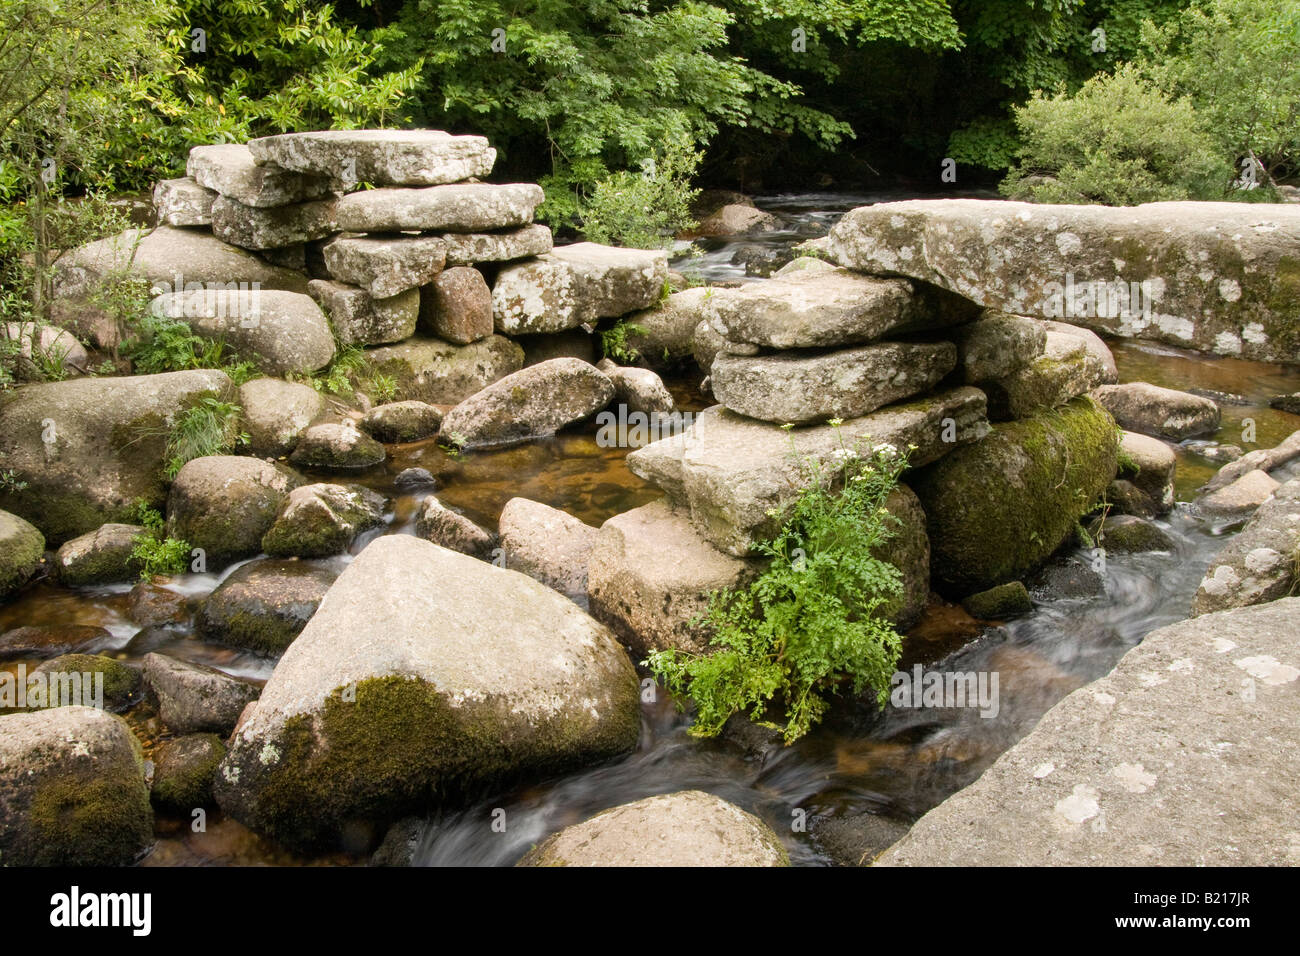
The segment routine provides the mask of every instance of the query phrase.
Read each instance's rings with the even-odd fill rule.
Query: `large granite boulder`
[[[1294,361],[1297,354],[1296,319],[1300,312],[1300,207],[1226,202],[1165,202],[1126,207],[1039,204],[969,199],[945,199],[881,203],[850,211],[830,230],[829,253],[842,265],[867,272],[908,276],[948,288],[978,303],[1015,314],[1064,320],[1112,335],[1150,339],[1173,345],[1263,361]]]
[[[301,480],[287,468],[250,457],[219,455],[193,459],[181,468],[173,482],[167,501],[167,527],[169,536],[183,540],[204,552],[208,569],[215,570],[262,551],[262,536],[269,530],[292,488]]]
[[[5,511],[0,511],[0,601],[17,590],[38,574],[41,568],[45,549],[45,538],[37,528],[20,517]]]
[[[927,516],[932,556],[932,576],[936,587],[959,598],[1022,577],[1046,560],[1074,530],[1080,518],[1096,505],[1117,470],[1118,440],[1113,418],[1097,404],[1083,397],[1059,409],[1041,413],[1029,419],[995,425],[990,434],[907,477]]]
[[[283,655],[255,707],[242,721],[218,776],[216,796],[224,810],[251,827],[294,845],[329,842],[368,824],[377,826],[503,779],[532,779],[631,750],[639,734],[638,682],[633,667],[609,633],[568,600],[527,577],[404,535],[377,538],[342,573],[305,629]]]
[[[498,332],[512,335],[563,331],[607,317],[614,317],[648,307],[661,296],[667,276],[667,260],[665,252],[611,247],[587,242],[554,248],[549,254],[501,269],[493,288],[494,321]]]
[[[327,176],[349,183],[365,182],[377,185],[422,186],[450,183],[490,174],[497,153],[483,136],[457,136],[438,130],[371,129],[367,130],[328,130],[274,135],[250,140],[247,147],[257,163],[305,173]]]
[[[141,750],[125,720],[91,707],[70,706],[0,717],[0,856],[7,866],[76,867],[129,865],[153,842],[153,821]]]
[[[67,586],[82,586],[129,581],[139,575],[140,567],[134,555],[138,539],[147,534],[146,529],[139,525],[118,523],[109,523],[64,543],[57,552],[54,563],[60,581]]]
[[[1202,396],[1140,382],[1132,382],[1124,384],[1102,385],[1091,392],[1092,397],[1110,412],[1123,429],[1178,441],[1185,438],[1213,433],[1219,427],[1221,415],[1219,407],[1213,400]]]
[[[591,551],[599,530],[563,511],[529,499],[516,497],[509,500],[501,512],[498,525],[499,541],[507,568],[521,572],[558,591],[572,597],[585,599],[587,593],[588,567]]]
[[[614,396],[614,386],[607,377],[592,366],[578,359],[560,358],[540,363],[509,375],[458,404],[443,419],[441,433],[463,449],[514,444],[552,435],[565,426],[584,419],[605,407]]]
[[[243,410],[243,425],[249,437],[248,449],[253,456],[277,458],[285,456],[292,452],[302,434],[324,411],[326,402],[322,394],[308,385],[288,382],[275,378],[257,378],[240,385],[238,401]]]
[[[176,733],[214,732],[226,735],[232,731],[247,705],[258,698],[260,691],[257,685],[208,666],[181,660],[156,652],[146,654],[143,661],[146,686],[157,704],[159,716],[166,727]]]
[[[206,397],[229,401],[235,389],[224,371],[198,370],[151,375],[115,378],[87,378],[21,387],[0,402],[0,462],[28,487],[21,491],[0,488],[0,505],[36,525],[54,546],[108,523],[133,519],[138,498],[159,509],[167,497],[163,474],[169,430],[183,411]]]

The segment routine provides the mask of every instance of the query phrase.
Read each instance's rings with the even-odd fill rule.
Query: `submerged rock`
[[[639,733],[638,683],[630,662],[608,632],[569,601],[526,576],[463,556],[409,536],[386,536],[373,541],[339,577],[311,622],[280,660],[259,701],[239,727],[218,776],[216,795],[224,810],[246,824],[292,845],[326,842],[365,825],[378,826],[504,778],[533,779],[631,750]]]
[[[138,701],[142,687],[142,674],[139,666],[96,654],[71,653],[58,656],[39,665],[30,673],[43,675],[51,689],[42,706],[47,707],[61,706],[71,700],[78,704],[94,702],[94,706],[113,712],[122,712]],[[67,696],[61,703],[55,695],[58,688]],[[32,706],[29,691],[28,703]]]
[[[1092,390],[1091,395],[1113,415],[1123,429],[1177,441],[1190,437],[1211,433],[1218,429],[1220,422],[1220,408],[1214,401],[1203,397],[1142,382],[1134,382],[1121,385],[1105,385]]]
[[[715,796],[698,791],[683,791],[651,797],[616,807],[556,833],[526,855],[518,866],[708,867],[789,866],[789,857],[776,834],[762,820]]]
[[[291,489],[301,480],[286,468],[248,457],[221,455],[195,459],[187,463],[176,476],[168,498],[167,513],[167,534],[203,551],[208,569],[216,570],[237,560],[258,554],[262,549],[261,540],[274,522]]]
[[[0,659],[27,658],[45,658],[77,652],[110,641],[113,635],[106,628],[88,625],[35,625],[11,629],[0,635]]]
[[[205,640],[249,650],[267,656],[279,655],[298,635],[314,613],[338,574],[330,569],[297,561],[262,560],[244,565],[231,574],[205,599],[195,619],[196,632]]]
[[[1033,610],[1033,601],[1024,583],[1020,581],[1012,581],[968,596],[961,603],[963,608],[973,617],[983,620],[1002,620],[1024,614]]]
[[[0,407],[0,462],[28,487],[19,492],[0,488],[0,505],[36,525],[54,546],[106,524],[134,518],[139,498],[159,509],[166,499],[163,471],[169,429],[184,410],[205,398],[231,399],[235,391],[226,373],[210,369],[118,378],[87,378],[18,388]]]
[[[1129,515],[1119,515],[1106,518],[1104,522],[1096,522],[1090,529],[1091,536],[1108,552],[1121,553],[1133,553],[1153,551],[1176,551],[1175,540],[1156,524],[1140,517]]]
[[[905,479],[916,492],[927,515],[932,556],[932,574],[936,587],[960,596],[1020,578],[1047,559],[1073,531],[1079,519],[1093,507],[1116,474],[1118,443],[1113,419],[1102,407],[1085,398],[1026,420],[995,425],[991,434],[954,452]]]
[[[153,820],[140,748],[125,720],[91,707],[71,706],[31,713],[0,716],[0,846],[0,855],[8,866],[120,866],[129,864],[153,842]]]
[[[590,365],[577,359],[560,358],[546,361],[511,374],[461,402],[444,416],[441,431],[449,440],[466,449],[514,444],[549,436],[565,426],[584,419],[605,407],[614,398],[614,386],[607,377]]]

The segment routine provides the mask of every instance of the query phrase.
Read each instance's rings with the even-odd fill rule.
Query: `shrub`
[[[131,556],[131,561],[140,567],[140,579],[148,581],[156,575],[180,574],[186,570],[191,548],[186,541],[165,536],[165,522],[161,513],[141,499],[136,502],[138,523],[146,530],[133,538],[134,547]]]
[[[841,443],[836,463],[828,467],[806,459],[801,464],[807,483],[775,537],[757,548],[771,563],[748,587],[713,593],[700,623],[712,631],[710,653],[694,654],[675,650],[655,651],[645,663],[674,695],[689,695],[697,707],[691,734],[704,737],[717,735],[731,715],[748,712],[751,719],[782,730],[787,744],[802,736],[821,718],[829,705],[825,695],[846,684],[857,694],[871,687],[882,707],[901,651],[901,638],[879,609],[902,592],[899,570],[872,554],[893,535],[885,503],[906,464],[904,456],[888,445],[862,452]],[[774,707],[784,711],[784,727],[767,719]]]
[[[673,243],[675,234],[696,224],[690,213],[690,205],[700,191],[689,186],[702,154],[685,147],[673,147],[647,162],[640,173],[622,171],[606,176],[595,183],[584,201],[579,202],[583,233],[589,241],[646,249],[665,248]]]
[[[1048,96],[1038,93],[1014,114],[1024,140],[1018,164],[1002,183],[1002,191],[1009,197],[1047,202],[1127,205],[1166,200],[1222,198],[1232,173],[1212,137],[1204,131],[1190,101],[1171,99],[1128,64],[1109,74],[1100,74],[1087,81],[1077,94]]]

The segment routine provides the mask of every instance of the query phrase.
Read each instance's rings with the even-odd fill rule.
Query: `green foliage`
[[[392,376],[381,373],[376,373],[370,377],[368,390],[372,399],[378,404],[384,404],[394,400],[397,390],[397,380]]]
[[[137,512],[136,520],[146,530],[133,538],[134,547],[130,559],[140,567],[140,579],[147,581],[158,575],[170,575],[183,573],[187,569],[191,547],[186,541],[165,536],[165,521],[163,515],[142,499],[136,501]]]
[[[1300,175],[1300,0],[1202,0],[1176,20],[1159,27],[1150,23],[1141,32],[1146,49],[1138,62],[1142,70],[1160,89],[1189,98],[1206,129],[1216,138],[1222,154],[1241,170],[1240,159],[1253,155],[1272,177]]]
[[[823,715],[829,705],[825,695],[848,683],[856,694],[870,687],[883,707],[901,650],[901,638],[879,609],[902,592],[899,570],[872,554],[894,534],[885,504],[907,462],[890,445],[860,452],[841,443],[836,462],[827,467],[807,458],[801,463],[807,483],[775,537],[757,548],[771,563],[749,587],[712,594],[702,622],[712,633],[710,653],[698,654],[669,650],[654,652],[645,663],[674,695],[689,695],[697,707],[691,734],[714,737],[733,714],[747,713],[752,720],[766,722],[774,706],[784,709],[783,731],[787,744],[805,734]]]
[[[184,321],[157,314],[147,307],[148,283],[128,274],[119,282],[106,283],[107,300],[102,292],[97,300],[106,311],[113,307],[104,304],[119,296],[122,301],[121,309],[112,313],[124,331],[123,354],[132,361],[135,371],[141,375],[195,369],[217,369],[226,372],[237,387],[260,374],[255,362],[237,357],[222,339],[208,339],[200,336]]]
[[[603,356],[620,364],[626,365],[635,362],[640,356],[638,350],[628,345],[629,336],[645,334],[647,330],[642,326],[620,318],[611,326],[598,332]]]
[[[327,369],[305,376],[305,381],[322,394],[341,395],[351,395],[354,391],[353,381],[360,377],[366,366],[366,360],[363,350],[353,345],[336,345],[336,354]]]
[[[689,209],[700,191],[689,186],[703,153],[679,146],[667,149],[646,164],[640,173],[620,171],[600,179],[588,192],[579,187],[585,194],[578,207],[582,218],[582,230],[589,241],[646,249],[667,248],[673,243],[675,233],[696,226]]]
[[[1003,182],[1002,191],[1010,197],[1048,202],[1128,205],[1165,200],[1222,198],[1232,172],[1188,101],[1172,99],[1141,76],[1137,69],[1126,64],[1111,74],[1101,74],[1088,81],[1076,95],[1035,96],[1014,114],[1024,140],[1019,162]]]
[[[165,478],[172,481],[186,463],[197,458],[230,453],[237,445],[247,444],[251,437],[241,430],[242,407],[207,396],[180,414],[169,431],[166,450]]]
[[[17,493],[27,488],[27,483],[19,479],[14,471],[12,469],[0,472],[0,492],[9,493]]]

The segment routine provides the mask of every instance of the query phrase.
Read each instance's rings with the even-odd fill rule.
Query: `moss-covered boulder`
[[[147,533],[142,526],[122,523],[107,523],[92,531],[64,543],[57,552],[54,563],[60,582],[71,587],[128,581],[140,574],[140,563],[133,557],[137,544],[137,538]]]
[[[963,608],[973,617],[983,620],[1001,620],[1027,613],[1033,609],[1033,601],[1024,583],[1020,581],[1011,581],[968,596],[962,602]]]
[[[374,407],[366,414],[361,423],[362,429],[380,442],[389,443],[413,442],[436,434],[442,421],[442,412],[434,406],[418,401],[405,401],[385,404]]]
[[[22,387],[0,398],[0,462],[28,487],[18,490],[0,488],[0,505],[39,527],[53,547],[110,522],[130,520],[135,515],[137,498],[159,509],[167,497],[163,473],[168,435],[179,414],[206,396],[229,401],[235,390],[227,374],[209,369],[117,378],[86,378]]]
[[[524,350],[512,340],[500,335],[492,335],[467,345],[455,345],[437,338],[417,336],[399,344],[365,350],[367,362],[366,376],[385,375],[395,380],[395,400],[418,400],[433,404],[455,404],[523,366]]]
[[[376,466],[385,460],[386,452],[379,442],[359,430],[352,420],[336,423],[323,423],[312,426],[303,433],[290,459],[293,464],[301,467],[334,471],[356,472]]]
[[[154,772],[151,794],[154,805],[161,810],[184,814],[196,809],[214,805],[212,790],[217,769],[227,750],[220,736],[208,732],[183,736],[163,742],[154,753]]]
[[[345,552],[350,548],[357,536],[365,531],[382,526],[386,499],[378,493],[359,485],[342,485],[323,483],[300,486],[291,491],[274,523],[262,538],[262,548],[269,555],[283,557],[324,557]]]
[[[74,653],[60,656],[39,665],[32,673],[42,675],[48,689],[45,703],[46,707],[65,706],[71,702],[84,703],[114,712],[124,711],[140,699],[143,685],[142,672],[139,664],[132,664],[99,655]],[[56,691],[61,687],[65,689],[62,697]]]
[[[274,522],[290,491],[300,483],[299,477],[287,468],[249,457],[220,455],[195,459],[187,463],[176,476],[168,498],[168,534],[204,551],[208,569],[215,570],[237,560],[260,553],[262,539]]]
[[[1023,420],[995,425],[990,435],[958,450],[906,479],[920,499],[927,516],[932,558],[932,580],[940,590],[962,596],[1022,577],[1049,557],[1068,537],[1116,475],[1119,436],[1113,418],[1091,399],[1079,398],[1065,406]]]
[[[0,511],[0,601],[30,580],[39,572],[44,555],[45,539],[37,528],[22,518],[4,511]]]
[[[111,866],[128,864],[153,841],[152,813],[139,744],[123,719],[91,707],[75,706],[0,717],[0,858],[6,866]]]
[[[294,845],[328,843],[371,826],[376,837],[386,822],[507,779],[530,779],[607,758],[635,747],[640,725],[637,678],[630,661],[607,630],[566,599],[524,575],[452,552],[411,536],[383,536],[371,543],[338,578],[307,627],[282,656],[260,699],[239,726],[218,776],[215,793],[222,808],[243,823]]]
[[[336,572],[328,568],[298,561],[263,560],[248,563],[234,571],[205,600],[196,617],[196,630],[205,640],[242,648],[268,656],[279,655],[294,640],[316,611],[324,595],[337,576]]]
[[[723,867],[727,866],[768,867],[789,865],[788,855],[775,832],[757,817],[716,796],[699,791],[684,791],[650,797],[609,809],[583,822],[563,829],[527,854],[518,866]]]

